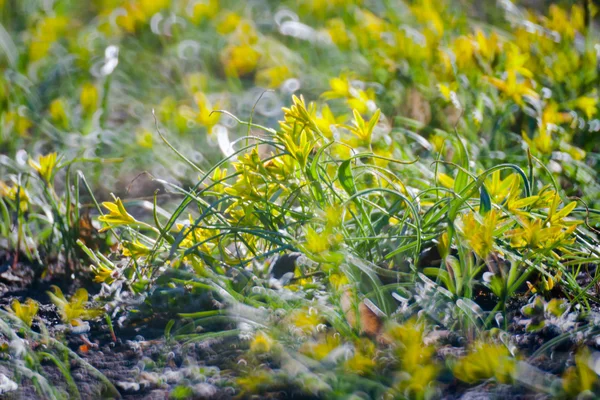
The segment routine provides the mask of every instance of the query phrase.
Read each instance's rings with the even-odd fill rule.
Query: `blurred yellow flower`
[[[206,74],[199,72],[195,72],[189,74],[185,76],[185,83],[188,90],[192,93],[201,92],[207,89],[208,77]]]
[[[237,29],[239,25],[242,20],[241,16],[233,12],[229,12],[220,18],[216,28],[216,30],[219,34],[224,35],[231,33]]]
[[[346,275],[338,273],[333,273],[335,274],[330,275],[329,279],[331,286],[337,290],[341,290],[342,289],[347,285],[349,284],[349,281]]]
[[[66,32],[68,25],[68,19],[63,16],[51,16],[41,19],[36,25],[31,40],[29,51],[29,57],[31,62],[37,61],[46,56],[52,45]]]
[[[475,52],[476,47],[472,39],[466,36],[460,36],[454,40],[452,46],[452,50],[456,58],[456,63],[459,69],[465,69],[470,66],[473,61],[474,61],[473,57]]]
[[[454,82],[450,84],[445,84],[441,83],[437,84],[437,87],[443,99],[448,102],[452,101],[452,97],[456,95],[456,91],[458,87],[458,83]]]
[[[261,57],[261,54],[251,46],[247,44],[241,45],[230,45],[221,53],[221,58],[226,74],[231,77],[242,77],[249,74],[255,70]]]
[[[317,326],[323,321],[316,308],[303,308],[293,312],[290,317],[290,321],[293,326],[297,328],[304,333],[311,333],[316,330]]]
[[[18,111],[10,111],[4,114],[5,120],[8,125],[8,132],[12,129],[19,135],[23,137],[28,136],[30,128],[33,126],[33,122],[30,119],[23,115]]]
[[[304,343],[302,347],[300,348],[300,352],[318,361],[320,361],[329,355],[330,353],[341,345],[341,338],[339,334],[328,334],[326,335],[321,335],[316,341],[312,341]]]
[[[27,211],[30,199],[25,188],[17,185],[7,186],[4,182],[0,181],[0,196],[6,197],[12,201],[16,202],[18,196],[18,206],[20,211],[23,212]]]
[[[333,128],[341,124],[346,118],[346,116],[342,115],[338,117],[335,116],[328,105],[326,103],[321,109],[320,115],[316,115],[314,118],[315,123],[318,129],[325,137],[329,139],[333,139]]]
[[[326,26],[327,31],[333,43],[339,47],[343,49],[347,48],[352,44],[352,40],[344,22],[342,18],[334,18],[327,21]]]
[[[514,102],[521,106],[524,106],[523,96],[528,96],[535,99],[539,98],[536,92],[531,89],[528,82],[518,79],[516,70],[511,70],[506,72],[506,79],[502,80],[494,77],[487,77],[488,81],[502,92],[509,98],[512,98]]]
[[[563,375],[562,384],[564,390],[570,398],[578,398],[581,393],[584,396],[593,393],[594,388],[598,381],[598,373],[591,367],[595,364],[589,350],[585,348],[578,351],[575,357],[575,365],[569,367]]]
[[[255,78],[257,85],[267,88],[272,89],[279,87],[285,80],[291,77],[291,73],[287,66],[281,65],[283,66],[276,66],[268,68],[258,71]]]
[[[193,7],[190,19],[196,24],[200,23],[205,20],[211,20],[218,14],[219,10],[219,0],[203,0],[199,1],[195,1],[193,4]]]
[[[23,323],[30,328],[33,322],[33,318],[36,316],[39,309],[39,304],[31,298],[28,298],[25,303],[20,303],[16,298],[11,302],[11,306],[6,308],[9,312],[19,318]]]
[[[57,98],[50,103],[49,108],[49,112],[51,119],[55,125],[60,128],[66,129],[68,126],[68,117],[66,111],[66,104],[64,98]]]
[[[150,18],[163,9],[168,8],[172,0],[131,0],[128,2],[121,6],[125,13],[117,16],[116,21],[117,25],[124,29],[127,33],[134,33],[139,26],[147,23],[150,19]]]
[[[498,36],[496,32],[491,33],[488,38],[482,30],[477,30],[475,37],[476,42],[477,46],[477,51],[485,60],[490,61],[494,59],[496,54],[499,50],[499,40]]]
[[[212,132],[212,128],[219,122],[220,116],[221,114],[217,112],[213,112],[214,110],[213,106],[205,94],[201,92],[197,92],[194,96],[195,101],[199,111],[196,115],[195,120],[198,124],[207,128],[209,134]],[[218,104],[214,106],[218,107]]]
[[[81,89],[80,98],[80,103],[82,107],[84,115],[89,116],[95,112],[98,106],[99,96],[98,90],[94,84],[90,82],[83,84]]]
[[[597,112],[598,106],[598,98],[592,97],[583,96],[578,98],[575,102],[575,107],[583,111],[587,119],[591,119]]]
[[[419,0],[414,2],[414,3],[410,8],[417,21],[423,24],[428,24],[437,36],[442,36],[444,32],[444,22],[441,15],[444,9],[443,1],[441,2],[430,0]]]
[[[516,366],[516,362],[504,345],[482,343],[478,343],[473,346],[468,355],[458,360],[453,366],[452,371],[457,378],[468,383],[474,383],[483,380],[494,378],[501,383],[511,383]]]
[[[141,147],[143,148],[150,149],[153,147],[153,133],[146,129],[141,129],[136,135],[136,144]]]
[[[375,346],[372,341],[365,339],[358,342],[352,357],[345,361],[344,368],[347,372],[362,375],[367,375],[373,370],[376,365],[375,358]]]
[[[250,345],[250,351],[253,353],[261,354],[270,352],[273,347],[273,339],[267,334],[261,331],[261,332],[256,333]]]
[[[350,88],[351,88],[348,75],[343,74],[338,77],[330,78],[329,83],[331,90],[323,93],[322,96],[327,99],[341,98],[350,97]]]

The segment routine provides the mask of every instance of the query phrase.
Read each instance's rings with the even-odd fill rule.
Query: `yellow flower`
[[[216,30],[219,34],[223,35],[231,33],[236,30],[242,20],[241,16],[233,12],[229,12],[222,17],[217,25]]]
[[[583,111],[587,119],[591,119],[597,112],[598,103],[598,99],[595,97],[588,97],[584,96],[579,98],[575,101],[575,106],[582,111]]]
[[[365,375],[371,372],[376,365],[375,358],[375,347],[372,341],[364,339],[355,346],[355,351],[353,356],[344,362],[344,368],[347,372],[361,375]]]
[[[341,345],[340,335],[329,334],[323,335],[316,341],[307,342],[300,348],[300,352],[318,361],[320,361],[328,356],[330,353]]]
[[[531,89],[528,83],[517,79],[517,72],[514,70],[509,70],[505,81],[494,77],[487,77],[488,81],[506,95],[506,97],[512,98],[517,104],[522,106],[524,104],[522,99],[524,95],[535,99],[539,98],[536,92]]]
[[[136,134],[136,144],[141,147],[143,148],[150,149],[153,147],[153,137],[152,132],[146,129],[143,129]]]
[[[231,45],[226,48],[221,55],[221,60],[224,66],[226,74],[231,77],[242,77],[248,75],[256,69],[261,56],[261,54],[251,46],[247,44],[241,45]]]
[[[254,337],[254,338],[250,345],[250,352],[260,354],[270,352],[273,347],[273,339],[267,334],[263,332],[258,332]]]
[[[423,343],[424,337],[424,327],[414,319],[410,319],[401,325],[397,324],[392,324],[388,326],[384,335],[389,342],[396,350],[396,354],[402,363],[402,370],[410,374],[414,373],[419,365],[429,364],[435,352],[434,346],[427,346]]]
[[[56,16],[54,17],[46,17],[40,20],[36,26],[31,41],[29,52],[29,57],[31,62],[37,61],[46,56],[52,45],[66,32],[68,25],[68,18],[61,16]]]
[[[293,312],[290,318],[291,324],[302,332],[308,334],[306,333],[311,333],[316,330],[317,326],[322,323],[322,319],[317,310],[313,308],[303,308]]]
[[[590,366],[592,363],[591,356],[589,350],[585,349],[579,351],[575,357],[575,365],[568,368],[563,376],[563,388],[570,398],[577,398],[579,394],[584,392],[592,394],[594,387],[598,381],[598,375]]]
[[[444,23],[440,12],[444,10],[443,3],[431,0],[419,0],[412,6],[410,8],[418,22],[429,25],[433,30],[437,36],[442,36],[444,32]]]
[[[559,6],[552,4],[549,9],[549,14],[548,18],[544,18],[544,25],[549,29],[557,32],[564,36],[565,39],[569,40],[573,40],[577,32],[583,33],[585,26],[585,13],[582,7],[580,6],[573,5],[570,19],[566,10]]]
[[[151,250],[145,245],[138,240],[132,241],[124,241],[123,246],[122,253],[124,257],[135,257],[135,258],[146,255],[150,254]]]
[[[470,212],[462,216],[461,221],[461,227],[462,234],[469,246],[480,258],[485,259],[492,250],[493,246],[494,232],[498,227],[501,215],[497,210],[493,209],[486,213],[483,217],[477,216],[474,212]]]
[[[475,44],[469,37],[465,36],[460,36],[454,40],[452,47],[453,52],[455,55],[458,68],[463,69],[471,65],[474,59],[473,57],[476,49]]]
[[[343,49],[348,48],[351,44],[352,40],[347,30],[343,19],[339,18],[334,18],[329,20],[328,20],[326,24],[329,35],[331,39],[334,44]]]
[[[114,277],[113,275],[114,271],[107,266],[105,265],[102,265],[98,266],[93,266],[92,268],[95,274],[94,281],[97,283],[105,283],[110,284],[114,281]]]
[[[216,112],[213,112],[213,106],[207,97],[204,93],[199,92],[194,95],[195,101],[199,111],[196,115],[195,121],[202,126],[206,127],[209,133],[211,133],[213,126],[217,124],[220,118],[220,113]]]
[[[495,56],[499,49],[498,42],[498,35],[494,32],[487,38],[481,30],[477,30],[475,37],[477,45],[477,52],[485,59],[489,61],[493,60]]]
[[[88,82],[82,86],[80,97],[80,103],[83,109],[84,115],[88,116],[92,114],[96,111],[98,105],[99,95],[98,90],[94,84]]]
[[[560,112],[558,104],[555,102],[551,102],[546,105],[542,114],[542,123],[547,126],[550,124],[556,125],[560,125],[569,122],[572,118],[570,114],[566,112]]]
[[[35,301],[30,298],[28,298],[25,303],[21,304],[18,300],[14,299],[11,304],[10,308],[6,307],[9,312],[19,318],[23,323],[29,327],[31,327],[34,317],[36,316],[39,309],[39,304]]]
[[[128,214],[119,198],[116,198],[114,202],[103,202],[102,205],[111,212],[107,215],[99,216],[98,220],[108,225],[101,229],[100,228],[100,232],[103,232],[109,229],[120,226],[125,225],[129,225],[139,223],[136,219],[129,214]]]
[[[5,114],[5,119],[8,124],[8,130],[14,129],[21,137],[28,136],[30,128],[34,125],[31,120],[19,112],[15,111],[10,111]]]
[[[49,113],[52,120],[56,126],[64,129],[68,127],[68,119],[65,108],[66,108],[65,99],[59,98],[52,101],[49,106]]]
[[[261,70],[262,71],[257,72],[255,80],[256,80],[257,85],[265,87],[271,89],[279,87],[285,80],[291,77],[291,74],[287,66],[281,65],[283,66],[277,66]]]
[[[509,43],[511,44],[507,44],[506,53],[506,63],[505,68],[507,72],[514,72],[519,74],[524,77],[528,78],[532,78],[533,74],[525,65],[529,59],[529,55],[526,53],[521,53],[520,48],[515,44]]]
[[[351,88],[348,75],[343,74],[338,77],[330,78],[329,83],[331,90],[323,93],[322,96],[327,99],[341,98],[350,97],[350,88]]]
[[[551,131],[547,127],[546,125],[539,125],[539,128],[532,140],[525,131],[522,131],[522,137],[525,142],[535,151],[536,150],[543,154],[550,154],[554,147]]]
[[[63,322],[72,324],[79,319],[92,319],[104,313],[101,309],[94,309],[86,308],[88,301],[88,292],[82,288],[78,289],[68,301],[62,292],[59,287],[52,285],[51,290],[47,293],[51,300],[56,306]]]
[[[327,251],[330,249],[330,245],[328,241],[323,239],[323,235],[315,231],[312,227],[308,227],[306,230],[304,247],[310,252],[316,254],[322,253]]]
[[[330,275],[329,279],[331,286],[337,290],[341,290],[342,289],[347,285],[349,284],[349,280],[345,274],[333,273],[335,274]]]
[[[195,72],[185,76],[185,84],[188,90],[192,93],[201,92],[207,89],[208,77],[206,74],[199,72]],[[172,99],[168,101],[174,101],[174,99],[170,98]]]
[[[367,124],[358,111],[354,108],[353,113],[354,118],[353,123],[354,126],[349,127],[349,130],[353,133],[360,139],[363,144],[367,146],[371,144],[372,134],[375,127],[379,121],[380,115],[381,113],[379,109],[377,109]]]
[[[129,33],[134,33],[138,27],[148,22],[151,17],[163,9],[168,7],[170,3],[170,0],[132,0],[122,6],[125,11],[125,15],[118,15],[116,19],[117,26],[119,26]]]
[[[25,188],[21,186],[15,185],[11,187],[7,186],[4,182],[0,181],[0,196],[6,197],[11,200],[16,202],[18,196],[18,206],[20,211],[23,212],[27,211],[29,203],[29,197]]]
[[[455,376],[462,381],[473,384],[479,381],[494,378],[501,383],[511,383],[516,366],[516,362],[504,345],[476,343],[467,355],[456,362],[452,369]]]
[[[236,383],[240,388],[243,393],[264,393],[266,388],[270,385],[273,380],[273,375],[272,371],[267,372],[263,369],[252,369],[248,373],[241,376],[236,379]]]
[[[455,97],[455,93],[458,87],[458,83],[454,82],[453,83],[448,85],[444,84],[441,83],[437,85],[437,87],[442,97],[447,101],[451,101],[453,96],[452,94],[453,92]]]
[[[332,112],[328,105],[326,104],[322,107],[320,115],[314,116],[314,121],[318,129],[326,138],[331,139],[333,138],[333,132],[332,127],[335,127],[345,120],[345,116],[336,117]]]
[[[168,8],[172,0],[137,0],[137,5],[145,16],[147,20],[163,9]]]
[[[197,24],[205,20],[212,20],[216,16],[219,11],[219,0],[204,0],[194,2],[194,6],[192,10],[191,19],[193,22]]]
[[[501,171],[497,169],[486,181],[485,187],[493,202],[499,204],[503,203],[503,202],[508,196],[511,192],[514,182],[520,178],[515,174],[511,174],[507,177],[505,179],[501,179]],[[517,182],[517,188],[519,183]]]
[[[549,249],[559,244],[567,244],[571,243],[576,239],[572,236],[577,226],[575,225],[565,227],[560,225],[548,226],[544,226],[544,222],[540,219],[531,219],[523,218],[521,221],[522,226],[516,229],[507,232],[507,236],[512,238],[511,243],[514,247],[527,247],[535,249]]]
[[[37,162],[34,161],[30,158],[28,161],[29,165],[37,171],[40,176],[45,182],[50,184],[51,182],[54,170],[58,163],[57,157],[57,153],[50,153],[44,156],[40,155]]]
[[[197,248],[201,251],[208,254],[214,248],[215,244],[210,241],[210,238],[218,234],[219,230],[206,229],[195,226],[193,217],[190,214],[188,218],[190,225],[186,225],[178,223],[176,225],[176,229],[178,233],[182,233],[184,237],[180,243],[180,247],[185,248],[190,248],[199,243],[204,243]]]

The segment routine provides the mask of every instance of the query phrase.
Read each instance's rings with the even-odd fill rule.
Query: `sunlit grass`
[[[0,158],[0,248],[13,254],[11,268],[31,262],[37,281],[55,275],[99,289],[93,299],[84,288],[71,288],[69,297],[56,287],[49,295],[68,330],[78,334],[103,317],[115,341],[115,327],[170,316],[163,324],[166,343],[224,343],[231,337],[241,349],[228,384],[241,396],[281,392],[340,399],[360,390],[371,398],[438,398],[447,390],[463,391],[484,381],[521,386],[558,398],[598,392],[598,373],[593,369],[599,285],[599,230],[598,59],[597,8],[591,3],[526,11],[507,1],[467,8],[458,2],[406,1],[396,6],[386,1],[319,1],[281,2],[94,1],[85,4],[64,0],[47,7],[30,0],[2,6],[0,40],[5,53],[0,81]],[[40,373],[41,360],[51,360],[64,375],[70,397],[80,395],[65,363],[71,358],[83,363],[37,315],[38,303],[23,299],[2,313],[2,335],[13,344],[28,338],[52,342],[52,352],[24,344],[16,358],[30,360],[24,367],[35,371],[37,392],[48,397],[66,396]],[[570,341],[570,367],[551,373],[535,366],[545,353]],[[131,187],[149,179],[161,187],[139,200],[128,194]],[[545,342],[526,348],[516,336],[548,333]],[[180,384],[171,391],[176,399],[195,394]],[[99,376],[113,394],[118,389]]]

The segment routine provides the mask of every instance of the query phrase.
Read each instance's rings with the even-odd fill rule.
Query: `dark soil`
[[[39,316],[52,336],[64,339],[70,349],[74,351],[84,360],[104,375],[117,389],[122,397],[128,399],[167,399],[172,389],[179,385],[192,388],[195,398],[227,399],[233,397],[234,391],[228,384],[230,363],[237,358],[239,352],[234,339],[221,341],[206,341],[182,345],[174,341],[168,342],[163,338],[164,328],[147,330],[139,326],[127,325],[119,326],[115,324],[115,338],[104,321],[92,323],[89,333],[85,335],[72,335],[65,330],[55,307],[51,302],[46,292],[54,285],[60,286],[67,297],[79,287],[85,287],[81,281],[74,281],[63,275],[53,274],[43,279],[34,279],[34,267],[20,260],[27,260],[23,255],[19,257],[18,262],[14,265],[14,255],[6,252],[0,252],[0,307],[7,307],[15,299],[22,301],[30,297],[40,303]],[[114,398],[101,381],[77,361],[71,360],[69,367],[81,399]],[[0,372],[19,384],[19,389],[4,395],[6,399],[40,399],[31,380],[17,374],[9,360],[0,358]],[[66,398],[77,397],[68,391],[68,382],[54,363],[43,361],[41,374],[47,378],[49,383],[65,393]],[[150,339],[140,336],[141,332],[161,339]],[[34,322],[33,329],[39,332],[39,324]],[[92,293],[92,288],[87,288]]]
[[[104,320],[91,323],[91,330],[86,335],[73,335],[66,331],[54,306],[46,293],[52,285],[58,285],[68,297],[79,287],[85,287],[92,295],[97,289],[97,284],[68,278],[56,267],[42,279],[37,278],[33,270],[41,266],[28,264],[24,255],[14,264],[14,255],[0,251],[0,307],[8,307],[13,299],[23,300],[32,298],[40,303],[39,316],[53,337],[63,341],[84,360],[104,375],[117,389],[122,397],[128,399],[167,399],[174,388],[184,386],[192,389],[194,398],[228,399],[238,395],[232,387],[233,370],[243,351],[237,337],[220,340],[207,340],[185,344],[164,338],[165,324],[176,316],[168,308],[170,293],[157,291],[140,308],[139,317],[126,319],[124,324],[114,323],[114,337]],[[450,376],[441,398],[448,400],[461,399],[465,400],[502,398],[527,399],[544,399],[543,395],[535,394],[524,386],[487,383],[474,387],[463,385]],[[508,306],[509,322],[508,330],[520,353],[525,356],[530,355],[542,345],[560,333],[550,326],[534,333],[527,332],[520,310],[525,304],[526,296],[517,296]],[[101,381],[76,360],[70,360],[70,371],[82,399],[114,398]],[[541,373],[561,374],[571,361],[575,342],[569,338],[560,343],[551,354],[543,355],[532,362],[532,368]],[[19,384],[19,389],[2,398],[10,399],[40,399],[31,380],[16,374],[10,361],[0,357],[0,372]],[[53,386],[65,393],[66,398],[72,398],[67,381],[57,367],[49,361],[43,361],[41,372]],[[441,361],[464,353],[463,341],[453,334],[437,342],[438,355]],[[178,304],[178,312],[188,312],[205,308],[213,300],[187,293]],[[265,394],[260,398],[299,398],[291,388],[286,394]],[[34,323],[33,329],[39,332],[39,324]],[[490,296],[482,291],[479,296]],[[213,329],[224,328],[216,325]]]

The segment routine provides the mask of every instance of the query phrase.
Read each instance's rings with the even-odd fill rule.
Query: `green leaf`
[[[335,142],[330,142],[320,148],[315,156],[314,156],[309,168],[306,169],[306,173],[309,178],[311,182],[311,188],[315,197],[320,204],[323,205],[325,204],[325,197],[319,178],[318,168],[320,159],[322,155],[327,148]]]
[[[338,178],[340,183],[343,188],[350,196],[354,195],[357,191],[356,186],[352,172],[351,167],[351,163],[352,159],[349,159],[343,162],[342,162],[338,169]]]
[[[479,213],[482,215],[490,211],[492,207],[490,195],[484,185],[483,184],[480,188],[480,204]]]
[[[463,142],[457,132],[456,137],[456,141],[458,144],[458,150],[459,164],[464,169],[459,169],[454,184],[454,191],[457,193],[461,192],[467,185],[469,176],[466,171],[468,171],[469,167],[469,163],[468,154]]]
[[[456,294],[456,289],[452,280],[449,273],[443,269],[437,268],[428,267],[423,269],[423,273],[427,276],[433,277],[440,280],[452,294]]]

